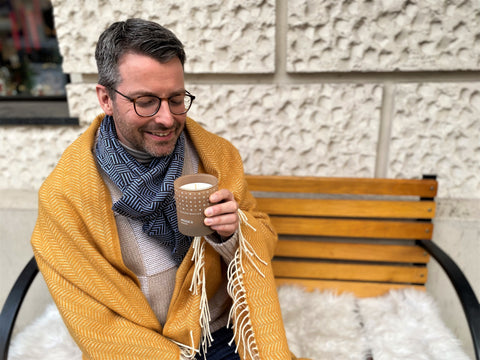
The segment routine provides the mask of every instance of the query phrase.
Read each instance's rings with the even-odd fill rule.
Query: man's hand
[[[234,234],[238,227],[239,223],[239,218],[237,212],[238,208],[238,204],[235,200],[233,195],[228,189],[222,189],[210,195],[209,200],[213,205],[204,210],[206,218],[204,222],[206,226],[209,226],[221,236],[227,238]]]

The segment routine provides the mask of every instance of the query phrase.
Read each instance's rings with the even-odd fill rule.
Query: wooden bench
[[[477,360],[480,355],[480,309],[478,301],[467,279],[455,262],[432,241],[433,223],[436,207],[435,198],[438,186],[435,176],[425,176],[421,179],[335,178],[279,176],[247,176],[249,188],[257,199],[258,208],[269,215],[280,239],[272,262],[277,285],[298,284],[308,289],[331,289],[339,293],[350,292],[359,297],[371,297],[384,294],[390,290],[408,287],[424,290],[428,277],[427,265],[431,256],[437,260],[449,277],[461,301],[471,332]]]
[[[462,304],[470,329],[477,360],[480,355],[480,306],[470,284],[454,261],[432,241],[433,227],[432,220],[435,215],[435,199],[438,185],[435,177],[426,177],[420,180],[302,177],[268,176],[247,176],[249,187],[257,199],[258,208],[268,214],[279,236],[279,240],[273,266],[278,285],[289,284],[299,284],[309,289],[332,289],[337,292],[351,292],[360,297],[372,297],[384,294],[391,289],[410,287],[424,290],[428,277],[427,265],[431,256],[436,259],[450,278]],[[16,317],[24,297],[38,270],[33,257],[18,278],[4,305],[0,318],[0,359],[6,359],[11,335]]]
[[[410,180],[336,178],[249,176],[247,180],[250,188],[257,199],[257,204],[260,210],[269,214],[273,225],[280,236],[273,265],[278,284],[299,283],[309,288],[334,289],[340,292],[349,291],[359,296],[375,296],[383,294],[390,289],[410,286],[423,289],[427,280],[427,265],[430,254],[415,240],[431,240],[433,231],[432,219],[435,215],[435,196],[437,192],[437,181],[433,179]]]

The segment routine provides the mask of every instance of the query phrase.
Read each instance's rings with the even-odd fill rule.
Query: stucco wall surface
[[[389,160],[389,175],[393,177],[412,177],[420,173],[437,174],[440,182],[439,196],[451,198],[480,198],[480,82],[472,83],[433,83],[399,84],[395,87],[394,108]]]
[[[288,4],[288,70],[305,72],[326,71],[384,71],[399,70],[403,71],[477,69],[480,64],[480,39],[479,35],[480,9],[477,1],[452,1],[426,0],[420,1],[398,0],[355,1],[347,0],[332,1],[290,0]]]
[[[110,23],[130,17],[146,17],[161,24],[175,32],[185,46],[188,58],[186,70],[193,73],[261,73],[274,71],[275,0],[256,1],[252,0],[242,1],[228,0],[219,2],[214,0],[196,1],[181,1],[173,0],[157,1],[153,0],[133,1],[84,0],[75,1],[53,0],[57,33],[61,52],[64,59],[63,66],[65,73],[97,73],[94,58],[94,48],[99,35]]]
[[[382,91],[380,86],[369,84],[331,84],[285,85],[281,85],[197,86],[192,86],[192,90],[199,95],[199,103],[191,113],[192,117],[202,122],[210,129],[233,142],[241,152],[247,172],[257,174],[334,175],[371,177],[374,173]]]

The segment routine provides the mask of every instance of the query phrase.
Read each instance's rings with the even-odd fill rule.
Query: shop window
[[[41,115],[51,117],[48,113],[49,109],[58,113],[58,105],[66,110],[66,93],[65,86],[68,81],[68,76],[62,72],[62,60],[59,50],[55,30],[52,3],[48,0],[0,0],[0,99],[3,110],[0,114],[1,119],[12,116],[11,109],[19,113],[13,117],[21,117],[40,118],[35,102],[42,102],[42,108],[46,111]],[[62,109],[64,117],[68,117],[68,111]],[[25,113],[29,106],[33,109],[34,113],[29,112]]]

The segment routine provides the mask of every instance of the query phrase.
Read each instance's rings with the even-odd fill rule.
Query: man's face
[[[166,63],[161,63],[148,56],[130,53],[123,55],[119,63],[119,70],[121,81],[116,90],[132,98],[136,98],[142,95],[156,95],[162,99],[160,108],[156,114],[150,117],[141,117],[136,114],[133,103],[117,93],[111,105],[113,110],[113,117],[117,133],[120,141],[129,147],[146,152],[155,157],[165,156],[173,152],[177,140],[183,130],[186,119],[186,114],[180,115],[174,115],[170,112],[167,99],[174,95],[185,91],[183,68],[179,59],[175,58]]]

